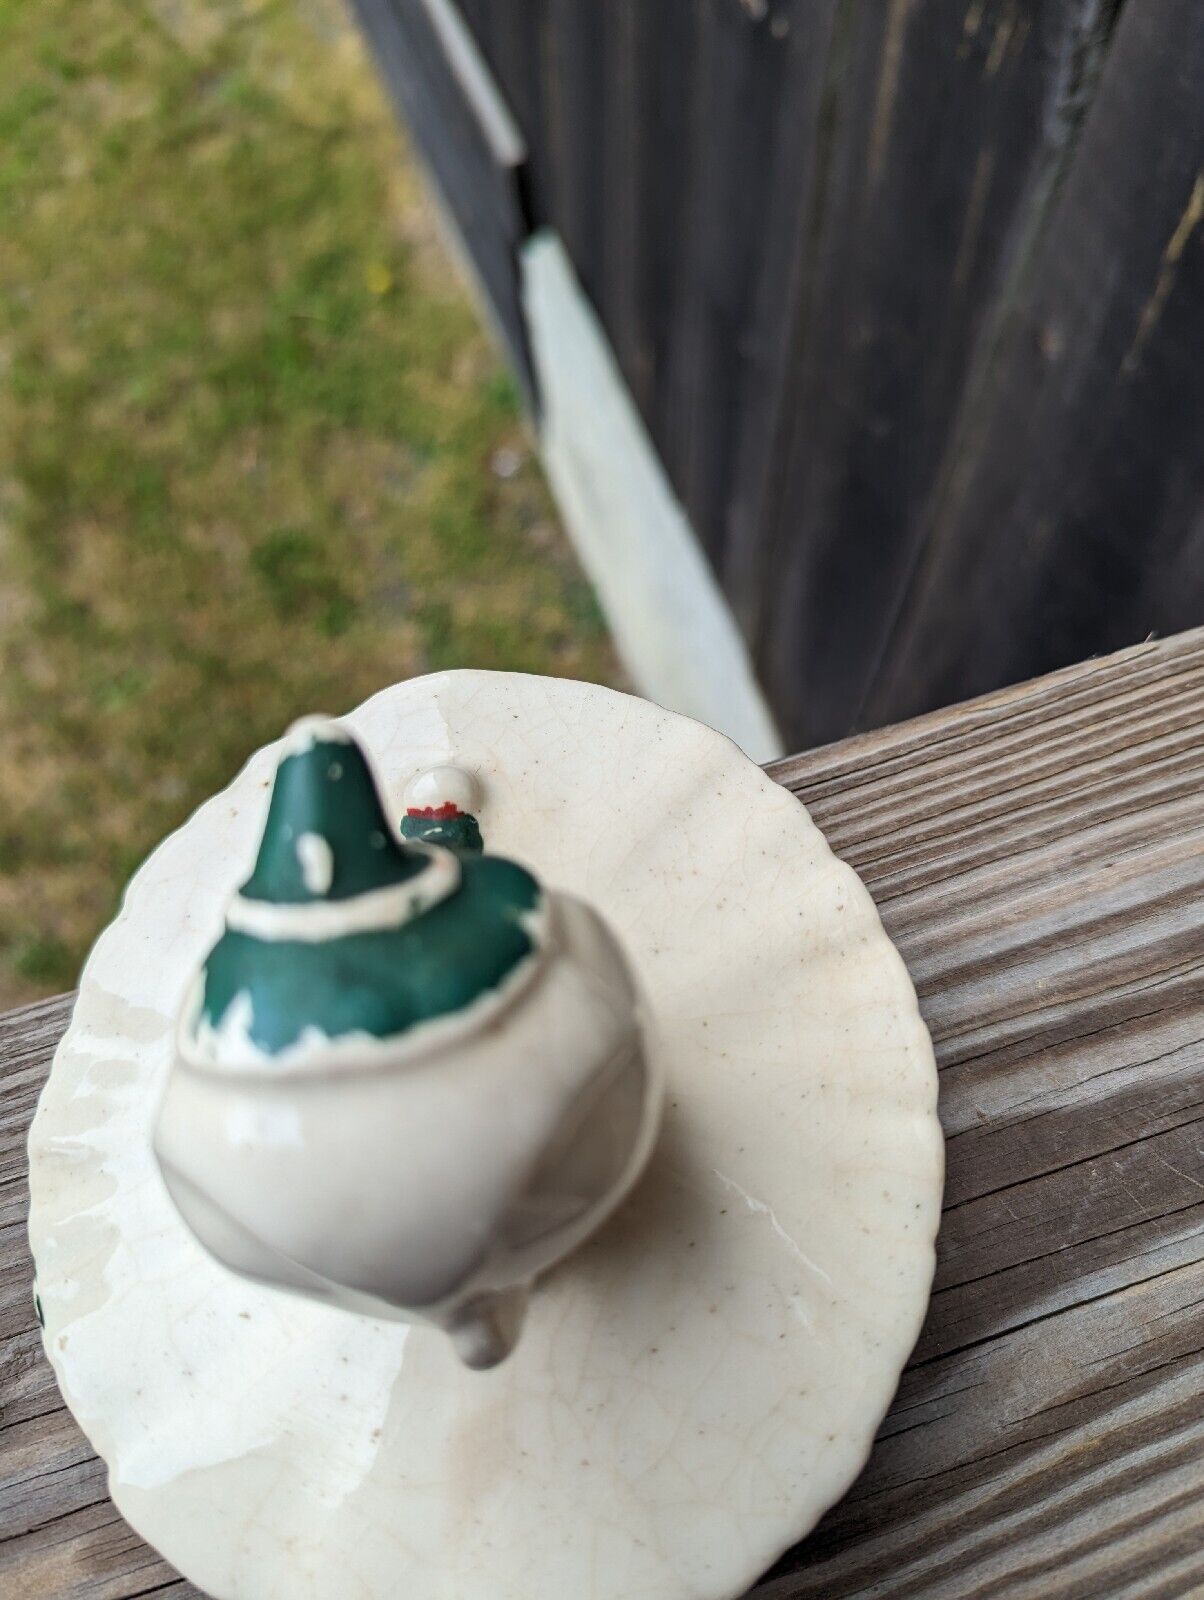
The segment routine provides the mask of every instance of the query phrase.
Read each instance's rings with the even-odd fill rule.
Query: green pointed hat
[[[295,724],[286,735],[255,867],[240,893],[242,900],[282,906],[345,900],[405,882],[425,870],[429,857],[399,841],[389,822],[365,755],[341,724],[332,719],[309,717]]]
[[[448,850],[404,841],[390,822],[366,757],[345,727],[330,719],[308,718],[293,727],[284,741],[255,867],[227,908],[225,929],[206,959],[181,1026],[180,1051],[197,1064],[223,1069],[262,1068],[288,1050],[319,1063],[351,1040],[359,1057],[410,1032],[418,1024],[463,1010],[497,986],[536,950],[540,891],[534,879],[515,863],[487,855],[464,861]]]

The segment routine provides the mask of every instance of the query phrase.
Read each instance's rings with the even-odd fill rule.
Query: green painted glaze
[[[241,897],[291,907],[351,901],[354,896],[414,880],[415,902],[398,906],[395,925],[359,932],[333,933],[321,939],[265,938],[228,925],[204,962],[201,1008],[192,1031],[205,1024],[217,1030],[240,996],[250,998],[249,1037],[260,1050],[273,1055],[295,1044],[308,1028],[334,1039],[357,1032],[388,1040],[422,1022],[457,1013],[500,984],[534,948],[527,917],[540,906],[541,887],[525,869],[501,857],[467,853],[461,857],[459,889],[422,911],[418,875],[431,866],[427,851],[405,846],[388,822],[370,769],[358,745],[319,739],[280,762],[259,855]],[[329,845],[330,885],[325,893],[308,886],[296,842],[308,832]]]
[[[401,819],[402,838],[418,840],[452,849],[458,854],[480,854],[484,847],[479,825],[475,817],[467,813],[460,813],[452,818],[432,817],[408,814]]]
[[[267,941],[227,928],[206,962],[202,1017],[215,1028],[239,994],[248,991],[252,1004],[251,1039],[263,1050],[273,1054],[295,1043],[305,1027],[315,1027],[331,1038],[360,1030],[382,1039],[402,1034],[419,1022],[458,1012],[499,983],[532,949],[532,940],[519,919],[538,905],[540,891],[533,877],[515,864],[493,856],[464,861],[460,891],[398,928],[339,936],[321,942]]]
[[[285,756],[277,770],[261,845],[253,872],[242,889],[243,897],[280,904],[299,904],[321,899],[338,900],[408,880],[424,868],[426,858],[401,844],[389,824],[368,763],[357,744],[318,737],[306,748]],[[307,833],[325,840],[333,856],[333,877],[328,890],[319,893],[307,887],[296,841]]]

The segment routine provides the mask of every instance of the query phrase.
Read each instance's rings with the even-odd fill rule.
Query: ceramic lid
[[[399,816],[413,775],[446,762],[478,775],[487,844],[599,909],[640,972],[668,1088],[664,1128],[644,1179],[608,1225],[538,1287],[516,1352],[490,1373],[466,1372],[437,1330],[374,1322],[239,1281],[207,1257],[180,1222],[156,1170],[149,1134],[173,1052],[172,1026],[188,977],[220,931],[222,904],[250,867],[279,750],[267,749],[148,860],[91,957],[31,1133],[31,1230],[49,1352],[68,1403],[107,1464],[119,1510],[200,1588],[228,1600],[732,1600],[846,1490],[865,1459],[920,1326],[931,1283],[943,1171],[933,1054],[908,975],[855,872],[834,857],[802,806],[715,732],[639,700],[587,685],[512,675],[449,673],[389,688],[347,718],[383,777],[389,815]]]

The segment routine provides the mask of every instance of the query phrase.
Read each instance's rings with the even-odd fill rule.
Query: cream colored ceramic
[[[348,719],[374,756],[397,808],[416,772],[451,763],[479,776],[488,846],[530,865],[546,883],[596,906],[618,935],[647,993],[669,1087],[664,1127],[645,1178],[603,1230],[538,1286],[515,1354],[490,1373],[466,1371],[437,1330],[373,1320],[248,1284],[213,1262],[178,1219],[154,1164],[149,1134],[172,1053],[172,1023],[186,984],[253,852],[274,756],[267,750],[149,859],[92,955],[31,1134],[31,1230],[48,1347],[67,1401],[106,1462],[118,1508],[190,1578],[214,1596],[318,1600],[715,1600],[739,1594],[845,1490],[862,1463],[920,1324],[930,1285],[942,1170],[933,1058],[908,977],[856,875],[833,857],[801,807],[717,734],[640,701],[570,682],[458,672],[398,685],[369,701]]]
[[[654,1035],[645,1043],[638,989],[617,940],[596,912],[573,896],[539,887],[508,863],[401,838],[375,788],[367,756],[337,720],[307,717],[285,736],[271,844],[260,848],[301,878],[285,902],[239,891],[225,907],[225,927],[236,934],[235,979],[218,1028],[200,1022],[207,974],[199,970],[186,999],[152,1142],[164,1181],[185,1223],[219,1262],[246,1277],[360,1314],[432,1323],[446,1331],[464,1364],[480,1370],[497,1364],[514,1349],[534,1281],[591,1236],[628,1193],[648,1161],[664,1103]],[[489,984],[466,1005],[401,1028],[370,1031],[360,1016],[322,1025],[314,989],[327,982],[340,1000],[364,990],[378,1008],[388,981],[440,960],[430,910],[444,920],[472,897],[461,882],[479,866],[517,875],[534,902],[493,929],[509,940],[517,922],[530,946],[497,986]],[[442,765],[407,785],[406,806],[481,807],[481,782],[463,769]],[[412,875],[385,888],[373,877],[332,897],[337,866],[348,854]],[[293,1030],[287,1047],[265,1049],[249,1031],[258,1007]],[[465,949],[480,953],[492,934],[469,910],[455,971],[463,977]],[[356,969],[357,936],[396,941],[383,964]],[[346,788],[353,760],[369,822],[353,830]],[[352,835],[334,841],[309,827],[318,802]],[[265,960],[291,987],[288,1005],[261,984]]]

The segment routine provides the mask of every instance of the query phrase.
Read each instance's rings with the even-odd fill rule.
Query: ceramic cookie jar
[[[801,803],[713,730],[635,698],[585,684],[510,674],[449,672],[394,685],[339,719],[307,718],[265,749],[146,860],[90,956],[30,1133],[30,1228],[45,1346],[68,1404],[107,1467],[112,1500],[134,1528],[206,1595],[229,1600],[735,1600],[846,1491],[864,1462],[920,1327],[932,1279],[943,1165],[933,1053],[910,980],[855,872],[834,857]]]

